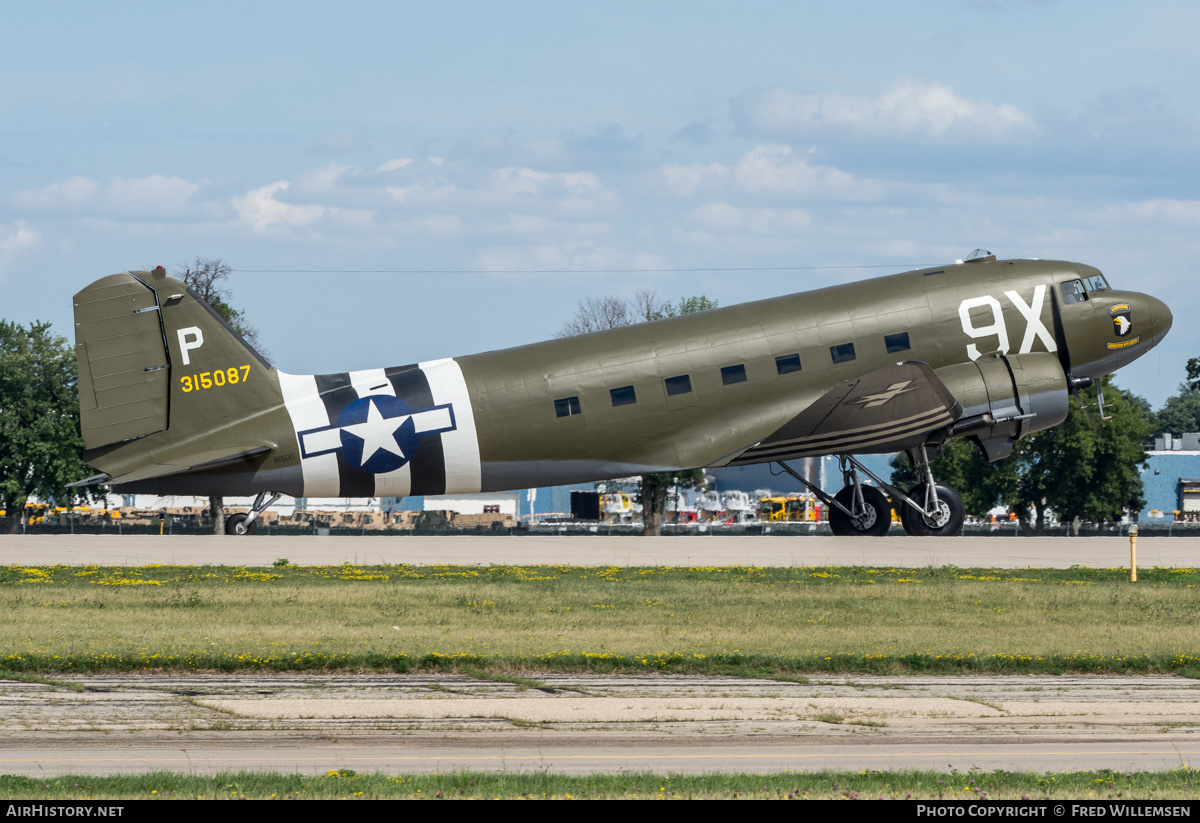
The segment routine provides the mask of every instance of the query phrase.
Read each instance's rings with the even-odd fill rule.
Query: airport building
[[[1186,433],[1181,436],[1166,435],[1156,438],[1153,449],[1146,452],[1147,466],[1141,470],[1146,505],[1139,515],[1139,523],[1164,523],[1176,521],[1195,522],[1200,521],[1200,433]]]

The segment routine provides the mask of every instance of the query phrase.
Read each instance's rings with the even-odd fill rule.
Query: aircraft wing
[[[113,485],[145,480],[188,472],[224,467],[266,453],[275,448],[275,444],[263,442],[233,444],[219,448],[202,451],[179,458],[144,465],[133,470],[117,476],[97,475],[69,485],[72,486],[86,486],[104,483]]]
[[[733,466],[839,453],[880,453],[903,450],[925,443],[931,431],[951,425],[962,413],[961,405],[926,363],[912,361],[886,366],[834,387],[769,436],[720,464]]]

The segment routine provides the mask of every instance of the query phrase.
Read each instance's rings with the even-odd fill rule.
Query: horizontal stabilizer
[[[233,444],[192,454],[176,459],[145,465],[129,472],[100,481],[113,485],[123,484],[189,472],[225,467],[266,453],[275,448],[275,444],[262,442],[250,444]]]
[[[67,484],[67,488],[87,487],[105,483],[109,480],[110,476],[104,472],[73,483]]]

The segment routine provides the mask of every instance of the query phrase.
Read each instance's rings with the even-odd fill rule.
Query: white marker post
[[[1130,527],[1129,533],[1130,541],[1131,562],[1130,560],[1131,582],[1137,582],[1136,551],[1136,541],[1139,527],[1135,524]]]

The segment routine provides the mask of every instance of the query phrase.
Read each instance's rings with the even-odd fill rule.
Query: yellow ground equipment
[[[815,496],[809,495],[792,494],[785,497],[768,497],[760,498],[758,511],[760,520],[774,522],[816,522],[819,518],[819,510]]]

